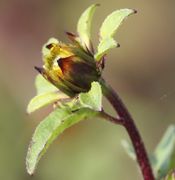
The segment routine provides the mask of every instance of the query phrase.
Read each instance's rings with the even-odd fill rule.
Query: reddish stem
[[[144,180],[155,180],[152,170],[144,144],[137,128],[130,114],[122,101],[118,95],[112,88],[111,86],[107,85],[105,81],[102,78],[101,82],[103,93],[109,101],[114,108],[116,112],[117,112],[120,119],[122,119],[123,125],[126,129],[129,135],[131,140],[134,147],[137,158],[138,163],[140,167],[141,171],[143,175]]]

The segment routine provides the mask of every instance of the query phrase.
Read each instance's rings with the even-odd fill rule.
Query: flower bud
[[[57,40],[52,38],[43,48],[43,56],[44,64],[42,68],[35,67],[35,69],[39,71],[43,76],[45,78],[63,92],[71,97],[72,97],[79,93],[89,91],[92,82],[94,81],[98,81],[99,78],[101,73],[95,62],[92,55],[84,50],[79,46],[75,45],[67,45],[57,41]]]

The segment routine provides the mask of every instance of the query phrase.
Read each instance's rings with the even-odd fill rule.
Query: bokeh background
[[[46,108],[29,116],[26,113],[26,107],[30,99],[35,95],[34,80],[37,73],[34,69],[34,65],[41,65],[41,46],[51,37],[55,37],[62,41],[67,41],[64,31],[76,31],[76,23],[81,13],[91,4],[98,2],[91,0],[76,0],[72,1],[66,0],[0,0],[0,180],[102,180],[140,180],[141,176],[135,163],[126,154],[121,144],[121,139],[129,139],[124,129],[99,119],[86,120],[67,130],[53,143],[46,154],[40,162],[36,173],[33,177],[29,177],[26,172],[25,167],[25,159],[27,148],[33,132],[38,123],[49,113],[50,109]],[[122,25],[116,35],[116,40],[121,44],[121,48],[112,50],[108,57],[104,75],[105,77],[119,93],[128,107],[134,118],[144,140],[148,151],[152,152],[168,125],[175,122],[175,41],[175,22],[174,24],[175,13],[174,9],[175,5],[175,0],[146,0],[97,0],[102,5],[97,11],[93,23],[93,39],[95,46],[98,42],[98,30],[104,18],[114,10],[122,8],[134,8],[138,10],[138,14],[131,17]],[[104,106],[109,112],[114,113],[108,103],[104,99]]]

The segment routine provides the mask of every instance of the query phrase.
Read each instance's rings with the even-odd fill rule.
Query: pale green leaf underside
[[[124,19],[130,15],[135,13],[136,11],[132,9],[120,9],[122,10],[117,10],[112,13],[108,16],[107,17],[104,21],[100,29],[100,37],[101,39],[105,39],[109,37],[113,37],[117,30],[119,26],[120,26]]]
[[[89,92],[85,93],[81,93],[79,96],[80,104],[84,107],[86,107],[97,111],[101,111],[102,107],[102,92],[100,84],[97,82],[93,82],[91,85],[91,90]]]
[[[41,108],[46,106],[59,100],[60,99],[66,98],[67,96],[62,93],[49,92],[47,93],[43,93],[38,95],[31,99],[31,100],[28,105],[27,110],[28,113],[31,113]]]
[[[164,176],[172,169],[175,164],[175,130],[175,125],[171,125],[167,130],[161,141],[158,145],[155,151],[154,155],[155,161],[154,166],[154,170],[157,176],[160,177]]]
[[[77,25],[77,32],[78,32],[83,45],[84,47],[84,42],[87,47],[91,46],[90,45],[90,41],[91,25],[93,16],[97,6],[98,6],[98,4],[94,4],[92,5],[84,11],[82,15],[81,15]]]
[[[45,79],[44,78],[43,76],[39,74],[39,75],[36,76],[35,85],[36,86],[37,94],[38,95],[43,93],[54,92],[58,91],[58,89],[53,85]]]
[[[109,37],[105,39],[102,39],[99,44],[97,50],[97,54],[96,52],[95,57],[96,61],[102,60],[100,59],[111,49],[117,47],[119,47],[119,45],[113,38]]]
[[[26,164],[27,170],[29,174],[33,174],[37,164],[41,157],[46,151],[50,144],[55,140],[57,136],[63,132],[64,130],[78,122],[88,117],[92,117],[98,115],[96,114],[100,113],[87,108],[83,108],[74,112],[72,112],[68,109],[64,108],[59,108],[54,111],[40,123],[36,129],[29,147],[26,160]]]

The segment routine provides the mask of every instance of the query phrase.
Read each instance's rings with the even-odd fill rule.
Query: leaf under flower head
[[[136,10],[130,9],[119,9],[121,10],[117,10],[112,13],[108,16],[107,17],[104,21],[100,29],[100,37],[101,39],[105,39],[109,37],[113,37],[118,29],[119,27],[122,23],[129,15],[137,13],[136,12]]]
[[[104,21],[100,29],[100,42],[97,49],[97,53],[94,56],[94,58],[97,60],[95,61],[100,61],[105,54],[111,49],[117,47],[119,47],[119,45],[113,38],[115,34],[119,27],[126,18],[130,15],[136,13],[136,11],[132,9],[120,9],[122,10],[117,10],[112,13],[108,16],[107,17]]]

